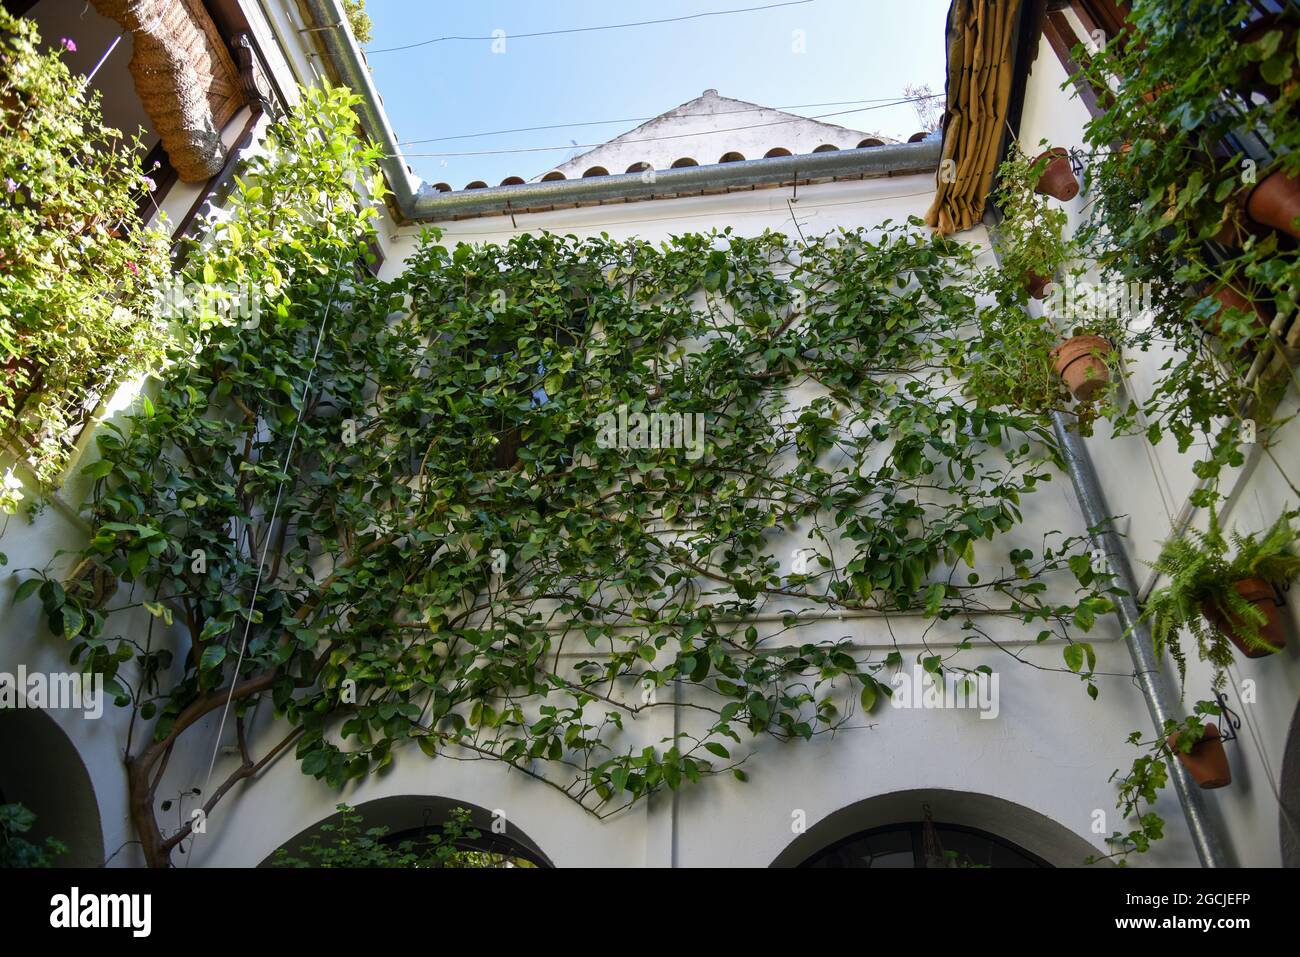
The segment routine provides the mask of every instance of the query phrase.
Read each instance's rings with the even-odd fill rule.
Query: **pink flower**
[[[69,52],[77,52],[77,47],[74,41],[66,37],[60,38],[60,44]]]
[[[136,263],[127,260],[126,265],[127,267],[133,274],[138,276],[140,271]]]
[[[147,188],[150,192],[154,191],[158,188],[152,177],[146,176],[144,178],[144,182]]]

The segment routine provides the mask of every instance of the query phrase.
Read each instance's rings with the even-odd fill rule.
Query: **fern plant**
[[[1167,541],[1152,568],[1169,579],[1169,584],[1152,593],[1139,620],[1150,620],[1155,651],[1160,655],[1167,649],[1179,668],[1180,680],[1185,681],[1186,657],[1179,638],[1184,629],[1194,637],[1199,658],[1214,667],[1213,689],[1219,691],[1225,680],[1224,669],[1234,660],[1229,638],[1219,623],[1231,620],[1237,635],[1248,647],[1277,651],[1262,637],[1261,630],[1267,623],[1266,614],[1237,592],[1235,585],[1249,579],[1261,579],[1277,586],[1300,577],[1300,555],[1295,554],[1296,532],[1291,520],[1296,512],[1286,511],[1263,535],[1230,533],[1231,543],[1221,529],[1216,511],[1212,507],[1206,531],[1190,530],[1187,536]],[[1217,609],[1223,615],[1212,620],[1203,613],[1205,609]],[[1228,558],[1230,545],[1235,547],[1235,556]]]

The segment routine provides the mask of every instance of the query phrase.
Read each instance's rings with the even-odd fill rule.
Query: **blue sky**
[[[899,97],[905,84],[927,83],[938,93],[944,86],[944,23],[950,0],[819,0],[766,10],[624,29],[532,38],[515,36],[522,33],[622,23],[765,5],[776,0],[659,0],[653,5],[586,0],[476,0],[472,3],[423,0],[366,0],[375,31],[368,52],[449,35],[488,37],[505,30],[504,52],[493,53],[493,40],[445,41],[401,51],[369,53],[369,61],[399,141],[547,125],[625,118],[626,122],[511,133],[403,146],[414,169],[429,182],[446,181],[457,189],[478,178],[494,185],[510,174],[529,178],[565,160],[574,150],[432,157],[414,153],[504,150],[603,142],[659,114],[714,87],[721,94],[773,107]],[[827,117],[829,122],[903,138],[920,129],[911,106],[898,105]],[[791,110],[805,116],[873,105],[856,104]],[[794,53],[796,31],[802,31],[805,52]]]

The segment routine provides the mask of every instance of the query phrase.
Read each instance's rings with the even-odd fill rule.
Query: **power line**
[[[454,135],[400,141],[399,145],[404,146],[508,134],[621,123],[644,122],[658,118],[658,115],[593,121],[584,121]],[[769,110],[786,110],[851,105],[866,103],[882,103],[887,106],[896,105],[900,101],[895,97],[883,97],[843,101],[838,101],[771,107],[756,106],[743,109],[718,111],[709,114],[699,113],[676,114],[681,117],[691,117],[709,115],[726,115]],[[906,98],[908,102],[917,102],[944,96],[943,92]]]
[[[867,111],[914,102],[915,98],[906,98],[873,106],[815,115],[811,117],[795,117],[785,120],[727,128],[623,140],[622,143],[640,143],[733,132],[779,125],[784,125],[802,120],[813,120]],[[552,146],[490,150],[446,152],[417,152],[403,153],[403,157],[448,157],[513,154],[580,149],[592,149],[606,144],[602,143],[576,144],[572,143],[559,146]]]
[[[707,12],[645,21],[514,34],[499,31],[496,36],[444,36],[399,46],[366,50],[366,54],[402,51],[448,41],[488,41],[501,38],[518,39],[601,31],[679,22],[704,18],[759,11],[811,3],[815,0],[787,0],[780,2],[759,6]]]

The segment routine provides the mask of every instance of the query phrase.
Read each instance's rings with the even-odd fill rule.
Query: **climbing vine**
[[[890,693],[886,672],[905,663],[901,650],[867,653],[847,633],[862,627],[889,635],[899,614],[925,623],[919,662],[928,672],[970,674],[959,654],[976,643],[999,644],[987,623],[1006,619],[1043,641],[1064,640],[1063,672],[1079,674],[1094,695],[1092,648],[1081,638],[1110,607],[1108,577],[1093,569],[1084,539],[1021,530],[1023,501],[1053,476],[1057,458],[1045,416],[980,405],[960,379],[967,332],[1000,277],[977,269],[972,247],[926,234],[915,221],[797,241],[781,235],[685,234],[663,243],[523,234],[504,245],[446,247],[429,231],[397,280],[380,283],[366,267],[382,185],[376,147],[356,141],[348,91],[310,91],[243,171],[227,211],[185,259],[185,281],[242,284],[261,292],[260,318],[249,323],[215,312],[199,315],[127,427],[101,430],[89,514],[95,532],[70,582],[41,569],[18,592],[41,599],[51,628],[134,716],[127,754],[133,820],[150,864],[164,865],[193,832],[159,825],[158,790],[174,747],[204,747],[199,721],[229,711],[240,764],[197,790],[208,814],[231,788],[292,749],[304,772],[335,787],[387,766],[399,753],[503,762],[605,817],[654,792],[726,773],[745,779],[757,739],[806,740],[857,724]],[[688,716],[668,735],[644,717],[675,706]],[[254,723],[253,704],[265,698],[282,721]],[[930,634],[960,634],[961,645],[929,648]],[[151,616],[148,630],[132,626],[140,607]]]

